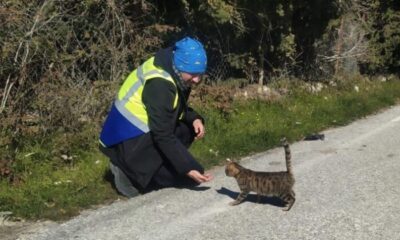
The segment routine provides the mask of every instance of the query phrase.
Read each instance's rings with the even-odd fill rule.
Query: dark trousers
[[[177,172],[166,157],[161,153],[150,139],[150,133],[140,139],[133,139],[108,148],[100,146],[100,150],[107,156],[109,157],[112,163],[125,173],[130,180],[133,186],[143,192],[145,192],[160,188],[167,187],[194,186],[198,185],[195,181],[188,177],[177,173]],[[183,122],[179,122],[174,132],[174,134],[181,143],[188,149],[194,140],[195,134],[192,126],[189,126]],[[150,159],[159,158],[161,162],[160,167],[154,169],[152,174],[148,182],[138,179],[139,175],[134,174],[129,170],[133,170],[140,166],[141,168],[140,172],[152,168]],[[146,150],[142,152],[133,152],[134,156],[130,151],[137,144],[141,145],[141,140],[146,141]],[[193,159],[190,163],[192,169],[204,174],[204,169],[198,162]],[[147,159],[142,162],[138,162],[135,160],[147,154]]]
[[[154,175],[150,184],[150,188],[167,187],[190,187],[199,185],[199,184],[187,176],[180,176],[168,161],[164,161],[162,165]],[[193,129],[193,127],[189,126],[180,121],[175,130],[174,134],[181,142],[188,149],[193,142],[196,134]],[[196,168],[193,170],[198,170],[199,172],[204,173],[204,170],[202,166],[196,162],[192,164]]]

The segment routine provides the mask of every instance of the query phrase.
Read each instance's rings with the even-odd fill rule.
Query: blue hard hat
[[[173,59],[173,62],[177,70],[184,72],[191,73],[197,73],[201,74],[206,71],[207,63],[207,56],[204,48],[201,42],[189,37],[185,37],[175,43]]]

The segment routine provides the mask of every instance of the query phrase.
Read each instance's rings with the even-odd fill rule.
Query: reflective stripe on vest
[[[132,124],[144,132],[149,132],[148,122],[148,118],[145,106],[142,101],[142,96],[143,88],[147,80],[155,78],[160,78],[173,83],[176,88],[176,85],[173,79],[168,72],[154,66],[154,56],[140,66],[128,76],[117,95],[115,102],[115,105],[119,112]],[[173,105],[174,110],[177,106],[178,100],[178,94],[176,93]]]

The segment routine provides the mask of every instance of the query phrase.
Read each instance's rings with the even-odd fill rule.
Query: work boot
[[[139,191],[134,187],[129,179],[126,175],[121,169],[110,162],[110,169],[112,173],[114,176],[114,182],[117,189],[120,193],[129,198],[132,198],[139,195]]]

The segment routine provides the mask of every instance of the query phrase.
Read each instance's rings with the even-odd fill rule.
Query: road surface
[[[297,199],[291,211],[287,212],[282,211],[282,205],[277,199],[265,198],[257,204],[255,195],[250,195],[247,201],[237,206],[227,205],[238,195],[238,187],[234,179],[225,176],[223,166],[210,170],[215,177],[213,181],[194,189],[165,189],[157,191],[128,200],[119,201],[99,209],[85,211],[79,216],[65,223],[48,223],[20,234],[18,239],[46,239],[50,240],[63,239],[128,239],[153,240],[162,239],[181,240],[185,239],[196,240],[216,239],[220,240],[245,239],[361,239],[400,239],[400,208],[399,203],[400,191],[400,105],[355,122],[347,126],[324,131],[325,140],[295,142],[291,145],[293,170],[296,179],[295,190]],[[262,171],[277,171],[285,169],[284,153],[283,148],[276,148],[269,151],[242,159],[241,163],[246,167]]]

